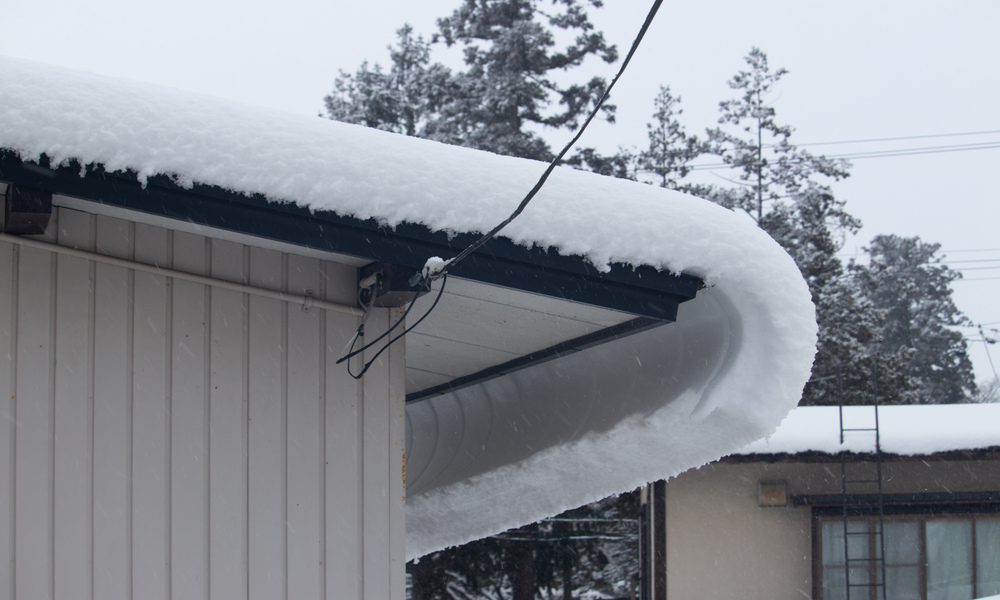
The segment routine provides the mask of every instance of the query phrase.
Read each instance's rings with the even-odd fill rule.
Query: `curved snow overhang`
[[[798,401],[815,353],[816,323],[809,292],[793,261],[747,217],[694,198],[644,185],[560,168],[520,217],[493,241],[456,268],[438,308],[407,339],[407,555],[412,557],[498,532],[692,468],[731,453],[770,433]],[[376,260],[413,267],[436,255],[446,258],[505,218],[542,172],[539,164],[312,118],[304,118],[170,90],[0,58],[0,112],[0,180],[43,187],[98,205],[318,248],[349,260]]]

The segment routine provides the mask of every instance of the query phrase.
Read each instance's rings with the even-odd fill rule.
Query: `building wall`
[[[94,262],[0,241],[0,512],[0,598],[212,598],[402,598],[405,535],[403,517],[403,345],[395,345],[359,384],[335,364],[358,325],[357,317]],[[56,210],[45,238],[52,242],[266,288],[354,303],[356,269],[341,264],[63,208]],[[388,326],[389,312],[381,309],[368,320],[369,333]]]
[[[840,494],[840,463],[755,463],[715,463],[685,473],[669,481],[666,488],[667,564],[667,599],[672,600],[703,600],[707,598],[738,598],[750,600],[792,600],[812,597],[812,550],[811,509],[807,507],[762,508],[758,506],[758,482],[763,481],[786,481],[788,494]],[[883,463],[884,489],[885,494],[995,491],[1000,485],[1000,460],[968,461],[908,461]],[[851,469],[872,469],[871,463],[849,465]]]

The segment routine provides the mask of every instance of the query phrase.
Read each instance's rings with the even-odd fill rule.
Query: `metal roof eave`
[[[324,211],[312,211],[289,202],[274,202],[259,194],[247,195],[200,183],[186,189],[164,174],[149,177],[144,187],[134,172],[108,172],[100,165],[80,165],[77,161],[53,167],[44,155],[39,162],[24,161],[11,151],[0,150],[0,180],[105,204],[313,248],[395,264],[419,270],[430,256],[452,257],[479,237],[475,234],[448,235],[415,223],[389,227],[372,219],[363,220]],[[562,256],[553,250],[520,246],[504,238],[495,238],[450,271],[459,277],[607,308],[668,322],[676,319],[678,304],[694,297],[703,283],[698,277],[663,272],[647,266],[612,265],[608,272],[600,272],[580,256]]]

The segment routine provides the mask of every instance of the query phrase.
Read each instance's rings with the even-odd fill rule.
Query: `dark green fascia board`
[[[390,227],[371,219],[363,220],[324,211],[312,211],[288,202],[271,201],[261,194],[245,195],[213,186],[197,184],[184,189],[168,176],[152,176],[143,187],[133,172],[108,172],[100,165],[81,165],[77,162],[51,167],[47,156],[36,162],[21,160],[15,153],[0,149],[0,180],[104,204],[317,249],[385,262],[419,270],[430,256],[452,257],[477,239],[479,235],[433,231],[422,225],[406,223]],[[645,266],[613,265],[608,272],[600,272],[580,256],[564,256],[550,249],[523,247],[503,238],[495,238],[450,270],[455,276],[607,308],[664,321],[675,321],[678,304],[694,297],[704,283],[697,277],[673,274]]]

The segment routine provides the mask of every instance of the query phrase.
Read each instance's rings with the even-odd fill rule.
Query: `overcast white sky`
[[[580,143],[610,152],[618,146],[641,146],[657,86],[667,84],[683,98],[684,120],[693,133],[715,124],[718,102],[732,96],[725,82],[745,65],[741,59],[755,44],[768,54],[771,66],[790,70],[773,102],[780,122],[796,127],[792,142],[800,144],[979,132],[983,134],[809,147],[813,152],[830,155],[912,148],[962,147],[907,156],[856,159],[849,180],[833,184],[834,190],[865,223],[861,235],[845,244],[844,256],[854,255],[876,233],[893,233],[941,243],[951,265],[964,270],[966,280],[954,285],[957,304],[974,322],[1000,330],[1000,113],[1000,3],[993,0],[888,2],[883,0],[840,0],[836,2],[705,0],[682,2],[667,0],[613,99],[618,106],[618,124],[592,128]],[[176,87],[305,114],[317,114],[338,70],[353,71],[363,59],[385,64],[395,30],[407,21],[420,33],[432,34],[436,18],[449,13],[460,0],[371,0],[367,2],[288,0],[280,3],[251,0],[87,0],[0,0],[0,53]],[[652,0],[607,0],[604,8],[592,13],[593,21],[625,53]],[[994,376],[982,341],[969,345],[979,380]],[[590,74],[612,75],[614,67],[595,63]],[[559,131],[548,138],[559,147],[570,134]],[[995,365],[1000,368],[1000,344],[990,347]],[[968,150],[969,144],[991,144],[992,148]]]

